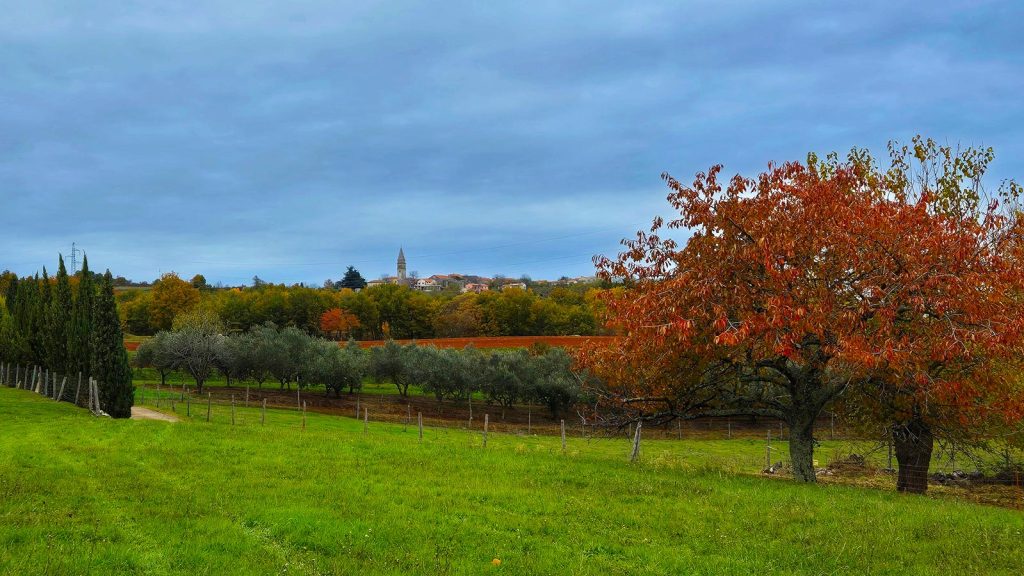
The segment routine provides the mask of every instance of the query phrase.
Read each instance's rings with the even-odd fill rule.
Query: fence
[[[9,387],[31,391],[58,402],[66,402],[90,410],[95,416],[105,416],[99,391],[99,385],[96,380],[90,377],[85,377],[80,373],[73,377],[35,365],[23,365],[0,361],[0,384]]]

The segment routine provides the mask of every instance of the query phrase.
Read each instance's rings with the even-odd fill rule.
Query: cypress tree
[[[16,314],[18,297],[19,279],[15,276],[8,285],[5,295],[5,302],[6,308],[12,319]]]
[[[92,317],[95,298],[95,288],[92,274],[89,270],[87,256],[83,260],[81,275],[78,286],[77,295],[74,303],[71,321],[72,325],[69,331],[70,373],[80,372],[86,377],[91,376],[90,368],[91,352]]]
[[[69,344],[69,334],[73,303],[71,288],[65,265],[62,256],[60,256],[56,284],[48,312],[47,333],[47,358],[49,367],[58,373],[69,374],[70,363]]]
[[[92,323],[92,354],[91,359],[92,375],[99,383],[101,408],[113,418],[130,418],[134,397],[134,388],[132,384],[132,375],[125,348],[114,296],[112,276],[108,270],[102,278],[99,296],[95,299]]]
[[[49,339],[47,320],[51,299],[52,290],[46,269],[44,266],[42,280],[36,275],[34,283],[37,289],[32,302],[27,303],[26,309],[27,321],[27,328],[22,332],[28,341],[32,354],[32,362],[41,366],[48,365],[47,343]]]

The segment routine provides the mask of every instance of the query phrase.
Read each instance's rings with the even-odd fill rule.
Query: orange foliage
[[[337,337],[342,337],[348,335],[352,330],[360,325],[358,318],[353,314],[339,308],[333,308],[328,310],[321,315],[319,324],[322,332]]]
[[[648,232],[639,232],[617,259],[596,258],[602,277],[627,279],[631,289],[605,293],[608,326],[625,336],[616,346],[591,346],[580,351],[578,358],[626,396],[677,397],[714,364],[796,366],[845,378],[850,387],[885,406],[889,418],[919,417],[923,406],[934,417],[956,416],[965,420],[993,415],[1005,420],[1018,421],[1024,414],[1018,374],[1024,330],[1024,268],[1021,264],[1021,224],[1015,213],[960,182],[983,173],[987,159],[946,181],[929,172],[927,162],[943,159],[915,139],[915,150],[894,151],[894,168],[883,174],[854,150],[848,161],[792,163],[772,167],[756,179],[733,178],[726,187],[719,181],[720,165],[687,186],[667,175],[668,200],[679,216],[667,222],[656,219]],[[682,246],[662,235],[665,230],[688,230],[691,236]],[[925,166],[923,179],[906,168],[915,155]],[[1019,195],[1019,188],[1011,184],[1009,196]]]

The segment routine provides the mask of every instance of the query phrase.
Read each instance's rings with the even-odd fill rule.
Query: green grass
[[[428,429],[421,445],[413,428],[373,422],[365,435],[360,421],[309,413],[305,431],[296,411],[270,411],[263,427],[256,409],[238,409],[238,425],[231,426],[227,407],[215,407],[214,422],[113,421],[21,391],[2,388],[0,392],[0,574],[671,574],[1017,574],[1024,565],[1024,515],[1016,511],[837,485],[811,486],[741,474],[757,464],[763,445],[754,440],[646,442],[641,463],[628,464],[626,441],[572,439],[564,456],[557,438],[492,435],[485,450],[478,433]]]

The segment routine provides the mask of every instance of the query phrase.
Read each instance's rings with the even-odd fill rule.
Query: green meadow
[[[304,427],[297,411],[269,410],[263,426],[257,409],[238,408],[233,426],[228,407],[215,406],[212,422],[205,422],[205,409],[179,422],[96,419],[83,410],[18,390],[0,388],[0,574],[630,574],[1019,574],[1024,566],[1024,513],[1003,508],[833,484],[806,485],[754,475],[764,457],[763,442],[752,440],[646,441],[638,463],[627,462],[627,440],[570,438],[565,454],[558,438],[491,434],[484,449],[481,433],[428,427],[421,443],[415,426],[360,421],[309,413]],[[839,448],[823,441],[821,455]]]

